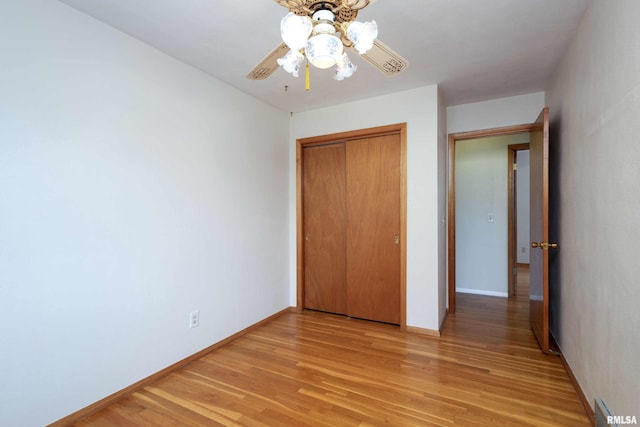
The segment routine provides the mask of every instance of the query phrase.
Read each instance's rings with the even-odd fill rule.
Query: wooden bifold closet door
[[[304,264],[305,308],[345,314],[353,317],[400,324],[400,171],[400,134],[388,134],[325,145],[304,147],[303,189],[304,229]]]
[[[347,314],[346,289],[346,234],[345,147],[343,143],[305,148],[304,157],[304,175],[305,249],[305,307],[312,309],[342,314]]]

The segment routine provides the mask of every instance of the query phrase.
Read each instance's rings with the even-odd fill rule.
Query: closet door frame
[[[399,123],[390,125],[304,138],[296,140],[296,250],[297,266],[296,273],[297,286],[296,311],[301,313],[304,309],[305,293],[304,284],[304,213],[303,204],[304,198],[303,179],[304,157],[304,148],[316,145],[323,145],[344,142],[351,140],[394,134],[399,134],[400,138],[400,326],[401,330],[406,330],[406,222],[407,212],[406,133],[406,123]]]

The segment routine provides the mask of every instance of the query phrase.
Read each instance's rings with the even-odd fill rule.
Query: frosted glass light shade
[[[277,63],[286,71],[291,74],[295,77],[299,77],[299,70],[304,60],[304,55],[300,51],[296,50],[289,50],[286,55],[281,58],[277,59]]]
[[[354,43],[355,48],[359,54],[363,54],[370,50],[373,46],[374,42],[378,35],[378,29],[375,21],[365,22],[354,21],[347,27],[347,38]]]
[[[305,47],[308,38],[312,31],[313,27],[311,19],[306,16],[299,16],[291,12],[290,12],[281,20],[281,36],[284,43],[291,49],[297,51]]]
[[[315,35],[308,40],[305,50],[308,59],[311,64],[318,68],[325,69],[335,65],[342,55],[343,51],[343,45],[339,38],[333,35],[321,33]]]
[[[357,65],[352,64],[345,51],[337,63],[335,73],[333,78],[339,81],[352,76],[357,69]]]

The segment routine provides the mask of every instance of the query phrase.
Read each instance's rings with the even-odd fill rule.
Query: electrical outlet
[[[196,311],[192,311],[189,316],[189,328],[193,328],[199,326],[199,310],[194,310]]]

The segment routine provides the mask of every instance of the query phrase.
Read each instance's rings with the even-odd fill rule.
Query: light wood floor
[[[80,426],[204,426],[227,425],[265,426],[431,426],[465,425],[472,426],[588,426],[589,421],[558,357],[541,354],[528,325],[526,292],[517,292],[523,296],[511,300],[463,294],[457,295],[458,313],[449,317],[441,338],[431,338],[400,331],[398,327],[314,312],[284,315],[134,394],[76,424]]]

